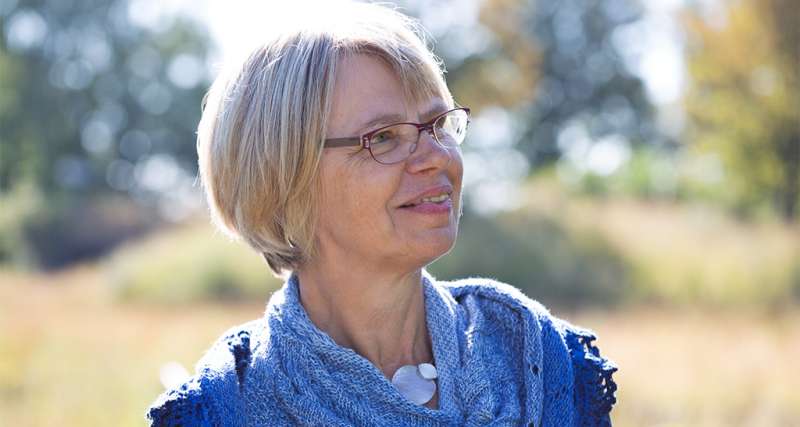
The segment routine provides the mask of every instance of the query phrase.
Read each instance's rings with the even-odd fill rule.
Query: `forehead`
[[[383,117],[390,121],[417,120],[417,115],[427,111],[447,108],[445,102],[441,97],[429,96],[416,96],[422,100],[411,100],[396,72],[384,61],[379,57],[363,54],[344,56],[336,65],[336,73],[327,134],[336,136],[349,135],[360,130],[365,126]]]

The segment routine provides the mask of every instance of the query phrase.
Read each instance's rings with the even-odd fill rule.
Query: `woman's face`
[[[352,259],[362,265],[365,261],[380,269],[413,269],[422,267],[449,251],[455,242],[461,205],[461,189],[463,170],[461,154],[458,148],[445,148],[436,142],[428,132],[422,132],[415,151],[404,162],[388,165],[377,163],[367,150],[356,147],[325,148],[321,164],[322,196],[319,227],[317,233],[321,256]],[[341,138],[357,136],[382,126],[402,121],[422,123],[447,110],[448,106],[443,99],[431,99],[419,106],[405,99],[400,83],[390,68],[378,59],[364,55],[353,55],[338,63],[331,113],[328,124],[327,138]],[[440,203],[429,201],[419,204],[421,197],[450,193],[448,199]],[[387,117],[378,123],[374,120],[381,117]],[[408,203],[418,204],[409,208]]]

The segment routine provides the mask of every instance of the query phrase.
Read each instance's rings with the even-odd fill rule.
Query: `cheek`
[[[393,227],[391,213],[393,196],[397,187],[397,182],[387,176],[373,175],[352,193],[357,194],[355,201],[365,223],[369,223],[376,232],[386,232],[388,227]]]
[[[320,223],[319,233],[328,235],[336,240],[345,235],[352,234],[352,227],[356,227],[358,220],[356,215],[358,210],[352,199],[352,185],[348,182],[345,170],[340,164],[324,164],[321,173],[321,202],[319,207]]]
[[[330,174],[326,174],[329,180],[324,186],[322,215],[326,218],[324,222],[345,233],[372,236],[385,233],[393,227],[389,213],[390,203],[397,185],[393,177],[369,167],[345,166]]]

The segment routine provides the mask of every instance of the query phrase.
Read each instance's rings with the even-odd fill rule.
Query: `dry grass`
[[[5,426],[35,426],[144,425],[143,411],[162,389],[156,377],[160,366],[167,361],[177,361],[189,367],[221,332],[233,325],[262,315],[263,301],[245,305],[198,304],[163,307],[115,303],[96,267],[85,266],[55,275],[25,275],[0,271],[0,419]],[[620,386],[619,403],[613,412],[615,426],[800,426],[800,379],[795,361],[800,360],[800,311],[796,308],[774,315],[752,313],[654,310],[640,308],[616,312],[556,313],[576,323],[594,328],[600,336],[599,348],[622,367],[616,378]]]
[[[618,395],[619,403],[613,413],[616,426],[800,426],[800,372],[796,364],[800,357],[800,312],[797,308],[774,315],[767,315],[754,312],[717,312],[637,308],[619,312],[586,312],[563,315],[576,323],[592,327],[599,334],[598,347],[621,367],[615,378],[620,388]]]
[[[38,276],[0,275],[0,299],[4,307],[0,312],[0,419],[9,426],[136,426],[145,424],[143,416],[147,405],[162,391],[157,377],[159,368],[165,362],[175,360],[190,368],[205,348],[227,327],[260,316],[263,311],[263,304],[237,305],[186,305],[173,308],[115,304],[96,269],[83,267],[54,276]]]
[[[709,206],[617,198],[609,199],[570,196],[562,189],[545,180],[534,180],[523,188],[525,204],[522,210],[531,214],[555,218],[572,232],[596,233],[609,242],[632,269],[636,295],[633,300],[650,300],[674,304],[700,304],[719,307],[780,306],[787,302],[800,288],[800,224],[789,225],[775,222],[742,223],[716,208]]]

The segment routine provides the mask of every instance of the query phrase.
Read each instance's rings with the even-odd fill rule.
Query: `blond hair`
[[[366,54],[383,60],[396,74],[408,99],[418,102],[438,97],[453,105],[452,97],[445,83],[441,64],[429,49],[423,32],[415,21],[389,7],[363,3],[337,4],[339,13],[328,21],[287,32],[258,45],[246,58],[219,76],[206,95],[197,140],[200,179],[203,185],[213,221],[217,227],[231,237],[243,240],[263,256],[274,273],[279,276],[296,269],[316,255],[315,230],[319,213],[319,169],[333,92],[337,63],[347,55]]]

